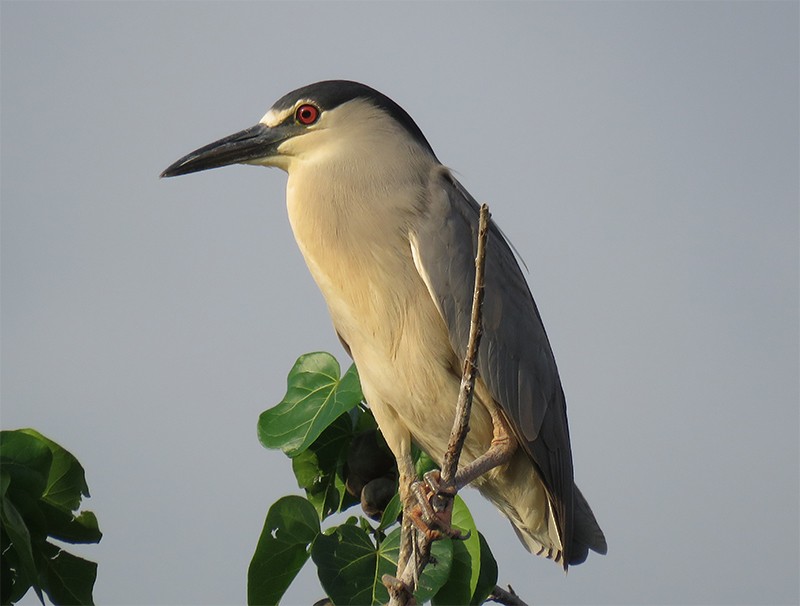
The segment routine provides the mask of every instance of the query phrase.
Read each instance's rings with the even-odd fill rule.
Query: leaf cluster
[[[31,428],[0,432],[0,579],[0,603],[13,605],[32,587],[42,604],[44,592],[53,604],[93,604],[92,593],[97,571],[96,563],[75,556],[48,539],[74,544],[99,542],[102,536],[95,515],[89,511],[78,512],[82,497],[90,497],[84,471],[77,459],[61,446]]]
[[[330,602],[339,606],[350,604],[385,604],[390,597],[380,578],[385,574],[395,575],[399,551],[401,506],[397,492],[397,469],[369,410],[365,407],[355,365],[342,374],[335,357],[323,352],[301,355],[289,373],[285,398],[260,416],[257,433],[264,447],[282,450],[290,458],[298,484],[306,496],[284,496],[270,507],[248,574],[248,604],[277,604],[309,558],[316,566],[319,580]],[[493,589],[497,578],[497,566],[485,539],[480,535],[464,502],[458,496],[454,505],[453,525],[472,532],[468,541],[439,540],[433,544],[431,562],[424,571],[415,595],[417,603],[450,604],[482,604]],[[343,512],[358,502],[373,521],[362,516],[350,516],[342,524],[323,527],[323,522],[334,514]],[[417,470],[427,471],[434,465],[426,455],[417,451]]]

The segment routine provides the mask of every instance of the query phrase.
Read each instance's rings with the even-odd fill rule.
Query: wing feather
[[[517,437],[539,472],[550,496],[564,547],[570,549],[572,532],[573,470],[565,401],[554,357],[537,308],[512,250],[497,226],[492,221],[488,235],[485,274],[485,295],[483,311],[483,335],[478,357],[479,374],[491,394],[504,411]],[[442,167],[429,184],[427,216],[412,238],[416,264],[447,325],[452,347],[462,359],[467,348],[474,281],[479,215],[479,205],[448,171]]]

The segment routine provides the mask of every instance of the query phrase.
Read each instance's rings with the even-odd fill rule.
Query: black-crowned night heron
[[[347,81],[324,81],[301,88],[279,99],[257,125],[189,153],[162,173],[167,177],[238,163],[278,167],[288,172],[287,205],[292,229],[307,264],[326,301],[338,335],[358,367],[365,397],[399,466],[401,495],[408,507],[415,474],[411,458],[412,440],[440,464],[452,426],[469,330],[479,205],[437,158],[418,126],[400,106],[384,95],[364,85]],[[483,335],[478,357],[479,374],[468,435],[456,480],[458,486],[471,482],[508,517],[526,549],[567,566],[585,561],[589,549],[605,554],[606,541],[587,503],[573,481],[573,467],[564,396],[552,351],[536,306],[512,250],[497,227],[491,223],[487,245]]]

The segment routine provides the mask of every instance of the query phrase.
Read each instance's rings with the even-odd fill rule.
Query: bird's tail
[[[605,537],[588,503],[576,485],[574,485],[573,502],[573,535],[568,565],[575,565],[584,562],[590,550],[603,555],[607,553],[607,545]]]
[[[548,533],[543,536],[541,532],[531,532],[528,525],[523,521],[513,519],[517,516],[505,511],[523,545],[533,554],[550,559],[566,568],[569,566],[583,563],[586,559],[590,550],[600,554],[607,554],[607,545],[605,537],[588,504],[577,486],[574,486],[573,521],[573,530],[571,543],[568,553],[568,561],[564,563],[564,555],[560,539],[557,535],[555,517],[548,503]]]
[[[602,554],[607,552],[606,540],[586,500],[574,484],[572,537],[567,554],[568,561],[564,563],[564,552],[556,518],[546,491],[537,474],[524,456],[514,457],[508,466],[487,474],[490,478],[480,479],[474,483],[482,494],[495,504],[508,518],[526,549],[536,555],[550,559],[564,566],[580,564],[587,558],[589,550]]]

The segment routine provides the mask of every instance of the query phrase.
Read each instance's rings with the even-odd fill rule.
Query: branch
[[[520,599],[518,595],[514,592],[513,588],[509,585],[507,590],[502,589],[500,586],[495,586],[488,598],[487,601],[491,601],[509,606],[528,606],[525,602]]]
[[[484,294],[484,277],[485,251],[490,213],[486,204],[481,206],[476,261],[476,269],[468,345],[463,370],[454,424],[451,432],[447,450],[444,455],[441,473],[441,480],[444,485],[454,483],[460,457],[469,429],[469,421],[477,371],[477,356],[482,333],[481,317]]]
[[[447,449],[444,456],[441,477],[443,485],[454,484],[459,460],[469,428],[469,420],[477,371],[477,355],[482,332],[481,317],[484,289],[484,277],[485,251],[490,213],[487,204],[481,205],[477,247],[475,280],[468,345],[463,370],[454,423]],[[408,515],[404,515],[400,552],[401,554],[410,547],[411,553],[403,570],[397,569],[398,579],[383,578],[390,593],[389,606],[404,606],[414,603],[413,595],[420,577],[429,560],[431,541],[425,533],[418,531],[408,519]]]

